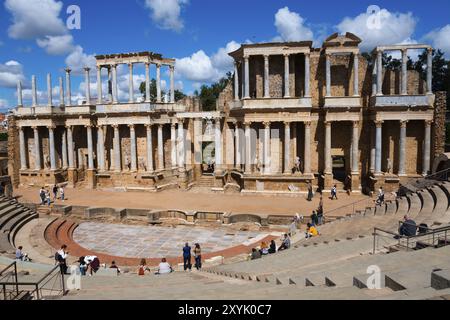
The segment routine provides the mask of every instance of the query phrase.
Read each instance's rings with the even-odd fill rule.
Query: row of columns
[[[176,135],[176,123],[171,123],[171,131],[173,132],[172,141],[171,160],[172,168],[183,168],[185,165],[184,127],[182,121],[178,121],[178,145]],[[73,126],[66,126],[62,134],[62,169],[75,169],[74,155]],[[98,169],[101,171],[106,171],[104,138],[105,132],[105,126],[96,126],[97,130],[97,151]],[[111,165],[113,171],[120,172],[122,169],[119,125],[112,125],[114,132],[113,143],[114,161]],[[128,125],[130,132],[130,149],[131,159],[130,168],[133,173],[138,170],[137,156],[137,145],[135,125]],[[148,173],[155,171],[153,160],[153,148],[152,125],[146,123],[147,156],[147,160],[146,164]],[[92,125],[86,125],[88,153],[88,170],[94,170],[94,149]],[[158,147],[157,152],[158,162],[158,166],[157,170],[164,170],[163,124],[158,124],[157,133],[158,139]],[[50,166],[52,171],[57,170],[56,160],[54,131],[56,127],[48,126],[49,140],[49,146]],[[35,156],[35,170],[42,170],[42,165],[40,149],[39,127],[32,127],[34,132]],[[23,126],[19,131],[20,158],[21,160],[21,170],[28,170],[27,164],[25,136]]]

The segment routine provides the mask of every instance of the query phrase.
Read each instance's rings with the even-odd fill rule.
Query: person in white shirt
[[[67,261],[68,256],[67,247],[66,245],[62,245],[60,250],[55,254],[55,261],[60,265],[60,269],[62,274],[67,274],[67,268],[68,270],[66,259]]]
[[[173,272],[173,270],[170,264],[166,262],[168,261],[164,257],[159,265],[158,272],[154,273],[157,275],[168,274]]]

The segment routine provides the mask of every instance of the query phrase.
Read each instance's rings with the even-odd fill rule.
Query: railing
[[[7,268],[11,268],[14,264],[15,268],[14,273],[15,277],[15,281],[5,281],[0,277],[0,288],[2,288],[3,296],[4,300],[15,300],[23,293],[25,293],[29,299],[33,299],[40,300],[47,297],[55,297],[67,294],[66,293],[64,275],[61,273],[59,265],[56,266],[40,279],[36,282],[20,282],[17,278],[17,269],[16,262],[15,262]]]
[[[329,222],[333,220],[344,218],[351,215],[355,215],[356,211],[360,210],[364,210],[368,207],[371,207],[375,205],[375,200],[370,198],[366,199],[365,199],[357,201],[353,203],[348,204],[341,207],[336,208],[329,211],[324,212],[324,220],[325,222]]]
[[[444,181],[448,181],[450,173],[450,169],[446,169],[441,171],[440,171],[433,174],[429,175],[424,178],[426,180],[431,180]]]
[[[380,241],[384,241],[389,245],[387,247],[383,246],[384,249],[388,249],[393,246],[394,239],[396,244],[394,245],[399,249],[403,249],[407,251],[422,249],[428,247],[436,247],[449,244],[450,226],[433,229],[425,228],[427,227],[417,226],[416,229],[420,233],[413,236],[401,236],[400,234],[390,231],[378,228],[374,228],[373,254],[377,253]],[[386,238],[390,238],[390,241],[385,241]]]
[[[15,261],[12,263],[0,272],[0,282],[9,282],[9,278],[14,278],[16,284],[18,282],[17,271],[17,264]],[[0,296],[5,300],[10,300],[12,299],[7,299],[9,298],[12,292],[7,290],[5,286],[1,286]],[[18,285],[16,285],[16,292],[18,292]],[[10,270],[13,269],[13,271]]]

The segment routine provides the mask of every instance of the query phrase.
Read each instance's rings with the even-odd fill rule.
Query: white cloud
[[[43,48],[48,54],[53,55],[61,55],[66,54],[73,51],[74,49],[73,39],[72,35],[63,35],[61,36],[47,36],[42,39],[37,39],[37,43],[39,47]]]
[[[212,63],[215,68],[224,73],[233,69],[233,58],[229,56],[229,53],[237,50],[240,46],[241,45],[234,41],[230,41],[224,48],[220,48],[211,58]]]
[[[201,49],[193,54],[189,57],[182,58],[177,60],[175,70],[176,74],[181,77],[192,81],[203,82],[209,82],[217,80],[220,76],[219,72],[214,67],[210,57]]]
[[[3,108],[7,108],[9,107],[9,103],[8,101],[4,99],[0,99],[0,108],[5,109]]]
[[[89,55],[85,53],[84,54],[84,49],[80,46],[76,46],[73,52],[69,54],[65,60],[66,65],[70,68],[71,68],[74,74],[82,74],[83,72],[83,68],[85,67],[89,67],[93,69],[96,67],[96,63],[95,54]]]
[[[23,67],[19,62],[15,61],[9,61],[4,64],[0,64],[0,87],[14,88],[17,86],[17,82],[20,80],[24,82],[25,81],[25,77],[23,73]]]
[[[8,34],[11,38],[18,39],[30,39],[53,35],[61,35],[66,33],[67,31],[65,24],[59,17],[63,4],[61,1],[49,0],[6,0],[4,4],[7,11],[9,11],[12,15],[12,24],[8,29]]]
[[[298,13],[290,11],[288,7],[280,8],[275,15],[275,25],[277,29],[279,36],[272,39],[275,41],[293,41],[312,40],[314,37],[312,30],[305,25],[305,21]]]
[[[349,32],[353,33],[362,39],[361,48],[363,50],[371,50],[379,45],[388,45],[404,43],[412,41],[417,22],[417,18],[414,17],[412,13],[392,13],[385,9],[381,9],[376,16],[370,13],[363,13],[355,17],[346,17],[336,26],[337,30],[341,33]]]
[[[449,24],[440,29],[436,29],[425,35],[424,40],[431,43],[434,48],[439,49],[440,49],[445,52],[447,58],[450,58],[450,24]]]
[[[152,20],[156,23],[159,28],[179,32],[184,28],[184,23],[180,16],[181,14],[181,7],[187,4],[189,0],[145,0],[145,6],[151,10],[151,16]]]

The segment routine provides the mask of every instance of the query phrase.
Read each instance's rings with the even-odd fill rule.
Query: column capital
[[[248,61],[250,56],[248,55],[244,55],[243,58],[244,60]]]
[[[118,129],[119,128],[119,124],[113,124],[110,126],[114,129]]]
[[[245,121],[243,122],[244,126],[246,126],[250,127],[251,126],[253,122],[251,121]]]
[[[432,54],[433,52],[433,48],[429,47],[431,48],[427,48],[427,52],[428,54]]]
[[[325,126],[331,126],[332,125],[332,121],[324,121]]]
[[[311,121],[305,121],[304,124],[305,127],[310,127],[312,123]]]
[[[310,57],[311,53],[309,52],[303,54],[307,57]]]
[[[103,67],[104,66],[98,65],[97,64],[96,69],[99,71],[101,71]]]
[[[162,129],[164,125],[165,124],[159,123],[157,124],[158,128]]]
[[[158,62],[154,64],[157,66],[155,67],[159,68],[163,65],[159,62]]]
[[[409,121],[407,120],[400,120],[400,127],[402,128],[406,128]]]
[[[290,54],[288,53],[283,53],[284,58],[289,58]]]
[[[354,121],[352,122],[353,126],[353,128],[359,128],[360,126],[360,121],[358,120],[359,121]]]
[[[132,130],[136,129],[135,128],[135,124],[128,124],[127,126]]]
[[[264,59],[264,60],[268,60],[270,56],[269,54],[265,54],[263,55]]]
[[[53,125],[47,126],[48,131],[49,130],[53,130],[56,129],[56,125],[52,124]]]
[[[329,59],[331,58],[332,54],[328,52],[326,52],[325,55],[326,58]]]
[[[153,124],[151,123],[148,123],[146,124],[143,125],[147,128],[147,130],[152,128]]]
[[[70,130],[74,127],[71,125],[65,125],[65,127],[66,129]]]
[[[92,124],[87,124],[89,125],[84,125],[85,128],[91,128],[95,126]]]
[[[425,122],[426,126],[430,126],[435,122],[432,120],[425,120]]]
[[[286,127],[290,126],[292,122],[290,121],[283,121],[283,122],[285,126]]]
[[[72,70],[71,69],[67,67],[67,68],[64,69],[66,73],[70,74]]]
[[[84,67],[83,70],[86,72],[88,72],[92,69],[88,67]]]
[[[170,71],[174,71],[175,67],[176,66],[170,65],[169,64],[169,69]]]
[[[377,55],[382,55],[383,54],[383,50],[379,49],[377,49],[376,52]]]
[[[263,124],[265,128],[266,129],[270,128],[271,124],[271,122],[269,121],[263,121]]]
[[[385,121],[379,120],[375,120],[374,122],[377,128],[381,128],[384,122]]]

